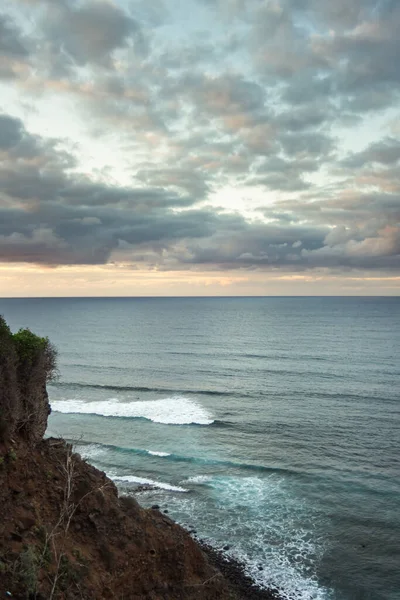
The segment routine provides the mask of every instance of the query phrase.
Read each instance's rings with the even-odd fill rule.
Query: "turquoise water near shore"
[[[160,504],[170,515],[219,547],[229,546],[228,552],[246,562],[249,572],[260,585],[279,587],[283,596],[300,600],[399,600],[400,594],[400,394],[399,390],[400,298],[140,298],[126,299],[0,299],[0,310],[14,330],[25,325],[53,340],[60,352],[60,380],[48,388],[53,411],[49,421],[49,433],[76,441],[79,450],[91,462],[108,473],[124,491],[134,490],[138,484],[151,484],[139,492],[140,501],[145,505]]]

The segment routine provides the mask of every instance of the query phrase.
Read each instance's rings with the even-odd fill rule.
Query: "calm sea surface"
[[[47,433],[75,440],[81,453],[128,491],[145,482],[154,486],[138,493],[143,505],[158,504],[174,518],[220,548],[229,544],[229,553],[244,560],[258,584],[278,586],[287,597],[299,600],[400,600],[400,298],[169,298],[161,299],[0,299],[0,311],[14,330],[26,325],[42,335],[48,335],[59,349],[60,380],[48,388],[53,409]]]

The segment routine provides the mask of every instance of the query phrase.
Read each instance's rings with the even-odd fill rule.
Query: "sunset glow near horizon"
[[[61,296],[399,295],[400,287],[400,155],[400,4],[389,0],[187,0],[184,4],[175,0],[5,0],[0,11],[0,297]]]

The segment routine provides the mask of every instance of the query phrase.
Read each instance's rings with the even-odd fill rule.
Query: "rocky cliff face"
[[[273,594],[257,592],[248,583],[234,584],[215,567],[215,554],[209,558],[187,532],[157,510],[145,510],[131,497],[119,497],[115,485],[104,474],[82,460],[64,440],[43,439],[50,407],[45,387],[49,371],[55,365],[46,354],[46,346],[42,342],[39,353],[30,354],[18,348],[3,320],[0,326],[0,597],[43,600],[62,599],[129,600],[150,599],[176,599],[233,600],[241,598],[276,598]],[[232,571],[223,563],[228,575]],[[233,569],[235,580],[238,573]]]

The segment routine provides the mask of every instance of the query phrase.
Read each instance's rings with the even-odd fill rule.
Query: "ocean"
[[[0,299],[0,311],[14,330],[24,326],[50,338],[59,350],[59,380],[48,387],[52,409],[47,434],[66,437],[88,461],[106,472],[126,494],[136,490],[139,501],[147,507],[155,504],[196,535],[244,562],[248,572],[260,586],[278,587],[283,597],[298,600],[400,600],[400,298],[273,297],[269,298],[133,298]]]

